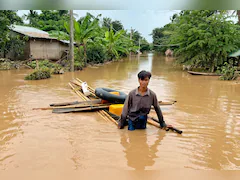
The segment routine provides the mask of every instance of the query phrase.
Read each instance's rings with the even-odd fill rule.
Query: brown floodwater
[[[193,170],[240,170],[240,83],[221,81],[217,77],[199,76],[193,76],[173,65],[175,59],[148,54],[148,56],[136,57],[99,66],[88,67],[82,71],[60,75],[53,75],[51,79],[35,81],[25,81],[23,77],[32,71],[30,70],[18,70],[0,71],[0,172],[10,172],[16,170],[26,173],[36,171],[44,173],[51,172],[63,172],[67,175],[82,170],[132,170],[188,169]],[[107,87],[117,89],[127,93],[134,88],[138,86],[137,73],[144,69],[152,72],[149,88],[156,92],[158,100],[169,101],[176,99],[177,103],[171,106],[161,106],[166,122],[184,131],[182,135],[164,131],[150,125],[144,130],[137,130],[130,133],[127,129],[119,130],[113,123],[104,121],[98,114],[93,112],[81,113],[53,114],[50,110],[31,110],[37,107],[46,107],[53,103],[81,100],[68,86],[68,82],[74,78],[78,78],[86,82],[94,88],[99,87]]]

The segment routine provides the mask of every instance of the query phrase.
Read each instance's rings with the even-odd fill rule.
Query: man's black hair
[[[138,79],[144,80],[147,76],[150,80],[151,76],[151,73],[147,71],[143,70],[139,72],[138,75]]]

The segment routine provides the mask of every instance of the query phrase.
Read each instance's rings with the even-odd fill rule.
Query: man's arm
[[[124,105],[122,113],[118,124],[118,128],[120,129],[124,128],[125,121],[126,121],[129,109],[130,99],[131,101],[130,93],[129,93],[124,103]]]
[[[153,105],[158,117],[159,121],[159,123],[162,128],[167,126],[164,120],[161,109],[160,108],[157,98],[155,92],[153,95]]]

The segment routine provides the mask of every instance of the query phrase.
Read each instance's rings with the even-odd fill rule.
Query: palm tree
[[[29,24],[32,26],[36,27],[37,25],[36,21],[38,17],[38,15],[37,11],[33,10],[29,10],[29,13],[26,15],[25,13],[24,18],[27,18],[25,19],[29,20]]]
[[[103,17],[103,22],[104,23],[101,25],[105,27],[109,30],[112,23],[112,22],[111,18],[109,18],[105,17],[104,19]]]

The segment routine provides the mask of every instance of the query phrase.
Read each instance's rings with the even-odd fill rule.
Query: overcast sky
[[[157,27],[163,27],[165,24],[170,23],[170,17],[175,13],[180,12],[176,10],[88,10],[74,10],[74,12],[79,17],[75,17],[78,19],[83,16],[85,16],[86,12],[89,12],[94,15],[102,14],[102,17],[108,17],[112,19],[113,20],[120,20],[122,23],[125,29],[127,29],[129,33],[131,28],[131,27],[136,30],[140,32],[143,37],[149,42],[152,42],[152,38],[150,35],[153,29]],[[23,16],[21,15],[26,14],[30,11],[26,10],[19,10],[17,15]]]

